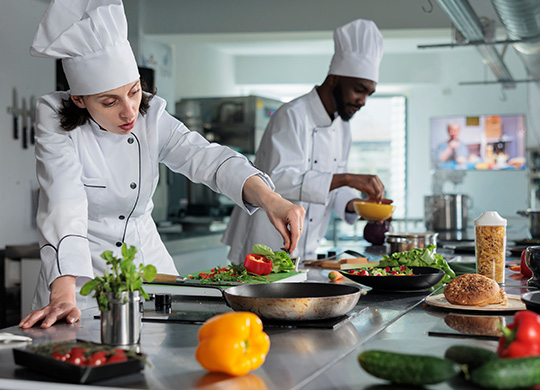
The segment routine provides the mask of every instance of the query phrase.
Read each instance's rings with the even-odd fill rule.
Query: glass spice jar
[[[476,269],[477,273],[492,279],[499,283],[504,283],[506,240],[506,229],[507,221],[494,211],[487,211],[474,221],[475,229],[475,241]]]

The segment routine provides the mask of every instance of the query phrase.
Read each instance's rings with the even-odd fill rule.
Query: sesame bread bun
[[[507,298],[506,294],[495,281],[482,275],[476,274],[463,274],[446,285],[444,292],[444,296],[449,303],[457,305],[474,306],[485,306],[491,304],[507,304]]]

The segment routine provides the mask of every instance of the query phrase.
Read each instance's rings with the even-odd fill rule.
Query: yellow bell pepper
[[[229,312],[214,316],[205,322],[201,327],[198,333],[199,344],[195,353],[196,360],[206,369],[213,372],[221,372],[236,376],[245,375],[250,371],[258,368],[263,364],[270,347],[270,340],[267,334],[263,332],[262,322],[257,315],[247,312]]]

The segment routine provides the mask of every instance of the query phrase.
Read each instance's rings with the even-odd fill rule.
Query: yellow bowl
[[[395,210],[395,206],[388,204],[377,203],[357,201],[354,204],[354,208],[357,214],[363,218],[367,220],[371,220],[375,221],[384,220],[390,218]]]

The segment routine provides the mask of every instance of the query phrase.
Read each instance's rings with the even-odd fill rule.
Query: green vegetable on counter
[[[461,372],[459,365],[450,360],[432,356],[408,354],[377,350],[362,351],[358,356],[358,362],[363,369],[370,374],[376,377],[390,381],[397,384],[419,386],[443,382],[451,379]]]
[[[513,358],[493,360],[472,371],[471,377],[472,382],[484,388],[491,389],[516,389],[529,388],[540,383],[540,356],[535,357]]]
[[[409,251],[393,253],[391,256],[383,255],[383,259],[380,261],[379,266],[384,267],[388,266],[391,267],[404,265],[408,267],[417,266],[438,268],[444,271],[445,275],[441,282],[446,284],[456,277],[455,273],[441,255],[434,252],[435,246],[431,245],[425,248],[416,248]]]
[[[496,352],[486,349],[478,347],[465,345],[455,345],[448,348],[445,353],[445,358],[453,361],[461,365],[466,365],[469,372],[493,360],[500,359]]]
[[[285,251],[278,251],[274,252],[272,249],[267,246],[260,244],[254,244],[251,251],[255,254],[261,255],[269,259],[273,262],[273,266],[272,273],[286,272],[290,271],[294,269],[294,264],[288,255]]]

